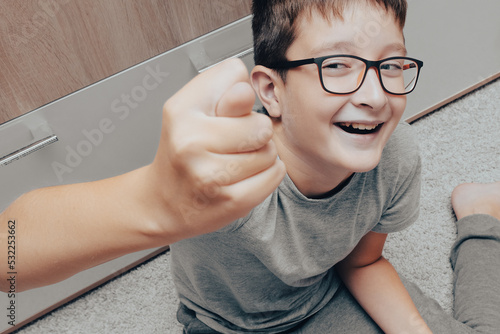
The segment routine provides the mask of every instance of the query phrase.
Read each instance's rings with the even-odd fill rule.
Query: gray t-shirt
[[[171,246],[174,281],[182,303],[196,312],[197,318],[215,330],[225,333],[240,333],[244,330],[266,333],[284,331],[318,311],[329,302],[340,284],[340,280],[332,267],[349,254],[363,236],[370,231],[385,233],[400,231],[414,222],[418,218],[420,190],[420,156],[409,125],[399,124],[385,148],[379,165],[367,173],[356,173],[345,187],[335,195],[322,199],[310,199],[301,194],[288,176],[272,194],[246,217],[238,220],[222,230],[176,243]]]

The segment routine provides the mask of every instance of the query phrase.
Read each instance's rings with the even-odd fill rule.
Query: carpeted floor
[[[490,182],[500,179],[500,79],[413,123],[420,142],[423,164],[422,208],[420,217],[416,224],[407,230],[390,236],[384,254],[393,264],[399,272],[419,284],[424,291],[438,300],[445,310],[452,311],[451,277],[452,273],[447,256],[455,235],[454,217],[450,204],[450,194],[455,186],[464,182]],[[182,333],[175,319],[177,301],[169,270],[169,256],[167,252],[48,315],[18,332],[22,334],[63,333],[118,333],[123,334],[136,333]]]

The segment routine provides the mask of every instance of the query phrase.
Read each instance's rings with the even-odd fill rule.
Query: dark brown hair
[[[252,8],[254,13],[252,25],[254,40],[254,60],[256,65],[261,65],[272,68],[273,63],[284,61],[287,50],[294,41],[296,37],[296,27],[299,16],[307,10],[310,12],[314,9],[318,10],[327,20],[333,17],[341,19],[345,8],[354,3],[362,1],[366,4],[378,5],[393,13],[397,22],[403,30],[406,18],[407,4],[406,0],[291,0],[254,0]],[[286,71],[283,73],[278,72],[284,80]]]

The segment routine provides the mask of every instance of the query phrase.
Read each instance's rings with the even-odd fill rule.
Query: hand
[[[171,223],[164,227],[169,235],[175,234],[183,238],[214,231],[247,214],[254,207],[263,201],[278,186],[285,174],[284,164],[277,158],[277,152],[272,139],[273,133],[271,120],[266,116],[252,112],[255,95],[249,83],[248,73],[242,61],[233,59],[225,62],[196,77],[165,103],[163,113],[163,122],[161,139],[157,155],[151,167],[151,184],[155,190],[154,195],[164,210],[162,214]]]

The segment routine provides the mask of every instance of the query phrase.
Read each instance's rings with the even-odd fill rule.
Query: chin
[[[350,158],[344,166],[348,171],[356,173],[361,173],[368,172],[372,170],[377,167],[380,162],[381,156],[381,151],[380,153],[367,155],[361,154]]]

